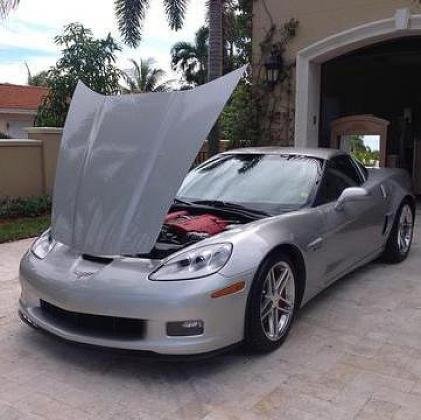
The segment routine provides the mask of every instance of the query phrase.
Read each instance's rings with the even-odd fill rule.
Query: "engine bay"
[[[160,240],[164,242],[172,242],[181,244],[185,243],[194,242],[204,239],[224,231],[231,222],[218,216],[207,213],[196,215],[191,214],[186,210],[170,212],[166,217],[160,235]]]
[[[193,209],[172,209],[166,216],[156,243],[150,254],[143,254],[138,256],[143,258],[160,259],[164,258],[181,249],[190,245],[241,225],[251,221],[241,216],[237,217],[231,214],[220,214],[221,212],[217,210],[214,211]]]

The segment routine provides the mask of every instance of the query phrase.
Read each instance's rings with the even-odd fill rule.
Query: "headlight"
[[[232,245],[228,243],[217,244],[200,247],[180,254],[176,257],[167,259],[162,265],[148,277],[152,280],[163,281],[196,279],[197,278],[204,277],[217,272],[227,263],[231,255],[232,249]]]
[[[52,238],[50,229],[49,229],[43,233],[40,237],[35,240],[31,247],[31,251],[36,257],[43,260],[54,247],[56,243],[56,241]]]

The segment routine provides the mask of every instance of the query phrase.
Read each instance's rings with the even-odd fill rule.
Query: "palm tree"
[[[224,0],[208,0],[207,4],[209,11],[209,63],[208,67],[209,71],[208,78],[211,81],[223,75],[223,59],[224,51],[223,30]],[[218,122],[216,122],[208,137],[209,147],[209,155],[212,156],[219,153],[219,139],[220,135]]]
[[[224,6],[224,0],[208,0],[207,4],[209,9],[209,80],[211,81],[223,75],[223,53],[224,49],[223,30]]]
[[[19,0],[0,0],[0,18],[6,18],[10,11],[16,8],[19,2]]]
[[[196,33],[194,43],[186,42],[179,42],[174,45],[171,50],[171,62],[173,70],[182,72],[184,81],[188,83],[188,84],[199,85],[206,83],[208,76],[207,72],[208,64],[208,47],[209,29],[204,26],[199,29]]]
[[[163,82],[162,81],[166,74],[164,70],[154,67],[155,61],[151,58],[146,59],[140,59],[139,62],[134,60],[130,60],[133,65],[132,72],[125,72],[123,73],[127,86],[122,88],[123,93],[135,93],[158,92],[162,92],[170,90],[169,81]]]

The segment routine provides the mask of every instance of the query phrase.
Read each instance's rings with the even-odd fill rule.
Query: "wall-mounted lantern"
[[[279,49],[273,45],[271,53],[267,58],[264,64],[266,72],[266,81],[269,86],[272,90],[280,80],[282,70],[283,66],[283,62],[282,55]]]

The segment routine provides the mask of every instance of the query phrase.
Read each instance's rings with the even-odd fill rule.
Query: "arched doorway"
[[[310,147],[331,146],[332,122],[343,117],[355,117],[370,114],[374,117],[390,122],[387,135],[387,142],[383,144],[382,165],[397,166],[405,168],[412,174],[416,192],[421,194],[421,150],[421,75],[421,15],[411,16],[408,9],[399,9],[393,18],[367,24],[330,37],[303,50],[298,54],[297,61],[296,146]]]
[[[330,36],[303,49],[297,55],[296,86],[295,145],[301,147],[317,147],[319,143],[320,121],[320,105],[321,83],[322,64],[356,50],[385,41],[411,36],[421,35],[421,15],[411,15],[409,9],[398,9],[394,17],[362,25],[340,33]]]
[[[421,170],[421,162],[416,162],[414,152],[421,138],[421,36],[411,36],[375,44],[331,60],[323,64],[321,70],[321,94],[319,136],[318,146],[331,146],[332,132],[340,121],[353,125],[357,124],[361,126],[357,134],[362,135],[366,124],[366,134],[383,134],[382,153],[382,166],[386,166],[386,162],[404,168],[413,174],[415,165]],[[381,126],[383,120],[387,126],[387,133]],[[372,118],[363,116],[371,113]]]

